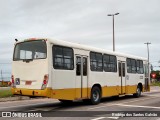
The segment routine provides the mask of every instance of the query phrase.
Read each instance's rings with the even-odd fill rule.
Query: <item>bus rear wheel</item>
[[[100,103],[101,97],[101,91],[99,87],[96,86],[92,88],[91,93],[91,104],[95,105]]]
[[[136,94],[135,92],[133,95],[133,96],[138,98],[139,97],[141,96],[141,90],[140,86],[137,86]]]

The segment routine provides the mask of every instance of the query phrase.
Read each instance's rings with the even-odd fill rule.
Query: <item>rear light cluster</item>
[[[46,75],[44,75],[42,86],[42,89],[45,89],[47,85],[48,81],[48,77],[49,77],[47,73]]]
[[[12,75],[11,78],[11,87],[15,87],[14,75]]]

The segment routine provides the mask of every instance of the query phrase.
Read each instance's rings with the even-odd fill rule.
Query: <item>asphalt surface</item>
[[[76,101],[72,103],[68,104],[63,104],[57,100],[45,98],[43,99],[38,99],[28,100],[18,101],[4,102],[0,102],[0,116],[2,116],[2,112],[11,112],[12,110],[12,116],[14,117],[0,117],[0,119],[5,120],[18,120],[22,119],[35,120],[54,120],[69,120],[67,119],[73,120],[77,119],[79,120],[83,119],[84,120],[116,120],[114,119],[121,120],[160,120],[160,87],[151,87],[151,92],[146,93],[142,93],[142,96],[138,98],[134,98],[132,95],[122,96],[118,98],[112,97],[107,98],[103,99],[99,105],[90,105],[81,101]],[[40,118],[21,118],[21,116],[31,116],[33,115],[37,116]],[[16,115],[20,115],[17,118]],[[130,117],[125,117],[127,116],[132,116]],[[7,113],[3,113],[3,115],[5,114]],[[41,119],[40,117],[41,115],[42,117]],[[159,115],[159,117],[156,116]]]

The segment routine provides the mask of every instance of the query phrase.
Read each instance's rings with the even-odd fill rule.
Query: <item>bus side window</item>
[[[103,72],[103,58],[102,53],[90,52],[90,65],[91,71],[96,71]]]
[[[121,76],[121,63],[119,61],[118,65],[119,71],[119,76]]]
[[[81,58],[80,57],[76,57],[77,61],[76,59],[76,74],[77,76],[81,75]]]
[[[140,74],[144,74],[143,63],[143,61],[140,61]]]
[[[123,77],[125,77],[125,63],[122,63],[123,71]]]
[[[77,55],[76,60],[77,58],[76,62],[77,60],[76,65],[76,74],[77,76],[81,75],[81,57],[78,57]],[[83,58],[83,75],[86,76],[87,76],[87,58]]]
[[[54,69],[58,69],[69,70],[73,70],[74,68],[74,63],[73,50],[72,48],[60,46],[55,45],[52,47],[53,55],[53,65]]]
[[[86,76],[87,76],[87,58],[83,58],[83,75]]]
[[[127,71],[128,73],[132,73],[132,68],[131,59],[129,58],[127,58]]]

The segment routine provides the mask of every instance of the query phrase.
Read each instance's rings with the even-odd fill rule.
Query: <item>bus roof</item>
[[[48,40],[54,44],[65,46],[69,47],[76,48],[89,51],[97,52],[109,54],[118,56],[122,56],[132,58],[140,59],[146,61],[147,61],[147,59],[143,57],[135,56],[136,55],[127,54],[119,52],[115,52],[104,49],[93,47],[89,46],[76,43],[69,42],[61,40],[53,39],[46,39]]]
[[[40,40],[47,40],[51,43],[55,44],[56,45],[61,45],[63,46],[75,48],[89,51],[104,53],[118,56],[131,58],[138,59],[142,60],[147,61],[147,59],[143,57],[135,56],[136,55],[127,54],[119,52],[115,52],[104,49],[94,47],[80,44],[78,43],[74,43],[66,41],[56,39],[48,38],[33,38],[29,39],[26,39],[22,41],[19,42],[23,42],[25,41]],[[16,43],[20,43],[18,42],[20,41],[16,42]]]

